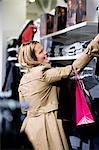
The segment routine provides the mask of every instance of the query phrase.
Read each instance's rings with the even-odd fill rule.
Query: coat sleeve
[[[69,65],[65,67],[59,67],[47,69],[45,68],[43,71],[43,80],[49,83],[51,83],[61,80],[63,78],[67,78],[71,72],[72,68],[72,67],[73,66]]]
[[[20,89],[18,89],[19,95],[19,99],[21,106],[21,112],[24,114],[26,114],[27,110],[26,108],[24,96],[23,97],[22,93]]]

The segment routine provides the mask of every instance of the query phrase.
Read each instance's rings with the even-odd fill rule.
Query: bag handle
[[[75,77],[74,75],[74,79],[79,80],[80,80],[80,76],[77,71],[75,67],[73,66],[75,65],[72,65],[72,69],[74,73]]]
[[[81,80],[80,76],[75,67],[74,66],[73,64],[72,66],[72,70],[73,70],[75,75],[74,78],[75,80],[79,80],[80,85],[82,89],[82,91],[83,89],[85,93],[89,96],[90,96],[90,95],[83,82],[83,80]]]

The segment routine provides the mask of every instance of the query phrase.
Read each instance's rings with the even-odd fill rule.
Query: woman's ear
[[[31,52],[31,57],[35,60],[33,61],[37,61],[37,58],[35,53],[35,49],[34,48]]]

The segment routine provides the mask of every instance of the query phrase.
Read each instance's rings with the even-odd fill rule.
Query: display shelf
[[[78,41],[83,41],[90,40],[94,38],[98,32],[98,23],[94,22],[86,22],[88,21],[84,22],[71,26],[59,31],[49,34],[45,36],[41,37],[41,41],[42,40],[46,39],[58,42],[65,44],[71,44]]]
[[[44,43],[45,40],[50,41],[52,41],[54,44],[59,45],[57,44],[61,45],[59,44],[67,45],[74,44],[72,43],[79,42],[89,41],[91,40],[97,35],[98,31],[98,23],[96,22],[90,22],[87,21],[80,23],[66,28],[62,30],[49,34],[45,36],[41,37],[41,41]],[[49,60],[52,61],[66,61],[64,60],[68,61],[73,60],[79,57],[81,55],[79,54],[71,56],[61,56],[49,57]]]
[[[52,57],[48,57],[49,62],[50,61],[54,61],[52,60],[56,61],[59,60],[57,61],[63,60],[64,61],[65,60],[70,61],[68,60],[73,60],[77,59],[80,55],[79,53],[78,55],[68,56],[62,56]]]
[[[87,25],[87,22],[83,22],[78,24],[77,24],[66,28],[62,30],[60,30],[56,32],[54,32],[50,34],[46,35],[42,37],[41,36],[41,40],[47,38],[54,36],[59,35],[72,30],[82,27]]]

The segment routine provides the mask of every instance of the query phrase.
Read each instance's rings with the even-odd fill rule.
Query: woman
[[[62,121],[61,119],[57,119],[58,103],[58,90],[56,86],[55,82],[61,80],[62,78],[66,78],[73,75],[72,66],[72,65],[69,65],[65,67],[54,68],[53,69],[49,63],[48,65],[48,60],[45,52],[43,48],[39,42],[28,42],[30,43],[22,44],[19,50],[19,62],[21,66],[27,68],[27,73],[23,75],[22,79],[21,79],[19,87],[19,91],[20,101],[23,102],[28,102],[30,107],[26,108],[22,108],[22,112],[27,112],[27,116],[23,122],[21,129],[21,131],[25,131],[35,150],[67,150],[69,149],[62,125]],[[91,42],[78,59],[73,62],[73,65],[76,69],[79,72],[89,63],[91,59],[99,53],[99,34],[98,34],[95,39]]]

